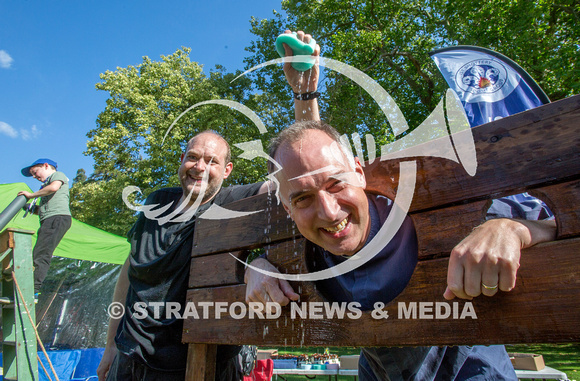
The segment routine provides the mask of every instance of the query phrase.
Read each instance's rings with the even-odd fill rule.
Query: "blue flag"
[[[487,49],[473,46],[457,46],[440,49],[429,53],[451,89],[455,90],[463,104],[470,123],[472,127],[483,124],[539,106],[550,102],[547,96],[531,77],[517,64],[505,56]]]
[[[456,46],[439,49],[429,53],[451,89],[455,90],[463,105],[469,121],[472,127],[491,122],[498,119],[531,109],[550,102],[549,98],[524,69],[508,58],[496,52],[484,48],[473,46]],[[531,196],[527,193],[509,196],[499,200],[495,200],[490,209],[491,215],[496,208],[499,214],[514,214],[515,206],[509,202],[514,201],[530,215],[515,216],[520,218],[537,219],[553,218],[553,214],[544,202]]]

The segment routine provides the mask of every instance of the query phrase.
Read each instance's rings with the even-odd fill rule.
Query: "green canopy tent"
[[[55,256],[83,260],[116,264],[123,264],[128,256],[131,247],[125,238],[104,231],[79,221],[73,218],[71,228],[67,232],[54,253]],[[9,184],[0,184],[0,211],[4,210],[14,199],[21,190],[31,191],[29,187],[24,183],[11,183]],[[24,211],[19,211],[6,227],[37,231],[40,225],[38,216],[34,215],[29,215],[23,219]],[[32,238],[34,244],[36,241],[36,232]]]

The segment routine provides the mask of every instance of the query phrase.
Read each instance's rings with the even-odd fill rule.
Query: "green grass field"
[[[506,346],[508,352],[517,352],[541,354],[543,356],[546,366],[554,368],[566,373],[570,380],[580,380],[580,343],[575,343],[571,344],[542,344],[510,345]]]
[[[572,344],[552,344],[506,345],[508,352],[534,353],[543,355],[545,365],[554,368],[566,373],[570,380],[580,381],[580,343]],[[280,354],[292,354],[296,355],[305,354],[324,353],[325,348],[309,347],[301,348],[278,348]],[[348,347],[331,347],[329,349],[331,354],[346,355],[359,354],[358,348]],[[284,376],[284,379],[290,381],[305,380],[305,376]],[[354,378],[345,376],[337,378],[342,381],[352,380]],[[319,376],[318,379],[325,380],[327,376]],[[276,381],[276,376],[272,379]],[[277,379],[281,380],[282,376]]]

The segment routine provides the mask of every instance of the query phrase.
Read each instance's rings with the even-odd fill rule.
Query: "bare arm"
[[[476,228],[452,250],[450,258],[447,279],[448,285],[443,297],[447,299],[459,298],[468,299],[481,295],[492,296],[496,294],[498,290],[511,291],[515,286],[517,271],[520,265],[521,250],[532,246],[538,243],[554,240],[556,236],[556,223],[552,220],[535,221],[501,218],[488,221]]]
[[[315,64],[310,70],[303,72],[298,71],[293,68],[290,62],[284,63],[284,70],[286,78],[294,93],[303,94],[317,91],[319,76],[319,70],[318,59],[316,59]],[[317,99],[305,100],[300,100],[294,99],[295,111],[295,117],[296,121],[320,120],[318,105]],[[307,43],[311,40],[312,36],[301,31],[297,31],[297,36],[298,39]],[[284,46],[286,56],[293,56],[292,51],[285,43]],[[315,52],[311,55],[317,58],[320,53],[320,46],[316,45]],[[291,33],[291,30],[286,30],[285,33]]]
[[[107,334],[107,340],[105,350],[102,358],[97,370],[99,381],[104,381],[114,359],[117,353],[117,348],[114,340],[121,318],[115,319],[110,316]],[[118,303],[125,305],[129,285],[128,272],[129,263],[130,259],[128,258],[124,264],[119,275],[114,292],[112,303]]]
[[[244,280],[246,284],[246,303],[254,302],[261,303],[274,302],[284,306],[288,304],[291,300],[298,300],[299,296],[287,281],[271,277],[247,267]],[[303,94],[317,91],[319,76],[319,69],[318,60],[317,58],[314,65],[310,70],[303,72],[298,71],[293,68],[290,62],[284,63],[284,70],[286,78],[294,93]],[[314,99],[304,100],[294,99],[296,121],[320,120],[317,98]],[[278,270],[264,258],[257,258],[250,264],[261,269],[273,272],[278,272]],[[312,37],[302,31],[298,31],[296,37],[301,41],[308,43]],[[261,187],[259,193],[264,193],[272,183],[266,182]],[[292,56],[293,52],[285,43],[284,46],[286,56]],[[320,51],[320,46],[317,44],[313,56],[318,58]],[[292,33],[289,29],[284,33]]]
[[[47,185],[39,190],[33,193],[26,191],[21,191],[17,194],[19,195],[23,195],[28,199],[39,197],[47,196],[54,193],[59,190],[63,183],[59,180],[56,180]]]

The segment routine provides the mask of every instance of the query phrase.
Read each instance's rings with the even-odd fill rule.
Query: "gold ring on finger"
[[[482,282],[481,281],[481,285],[484,289],[492,291],[497,289],[498,288],[498,284],[497,284],[493,286],[489,286]]]

